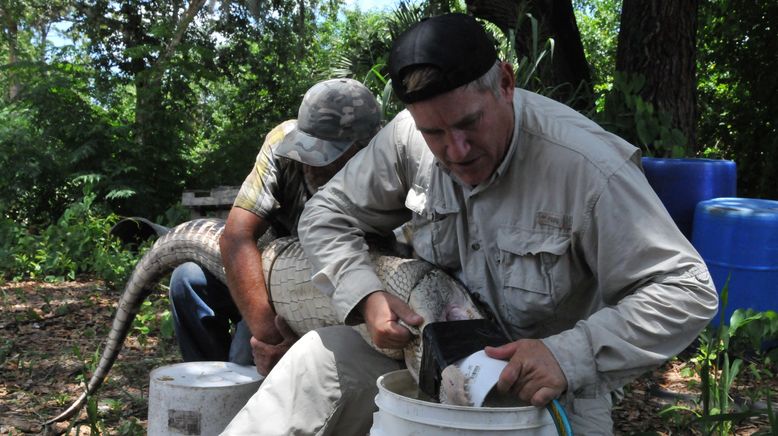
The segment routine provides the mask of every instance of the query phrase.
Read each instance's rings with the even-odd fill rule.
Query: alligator
[[[222,219],[203,218],[185,222],[165,232],[141,258],[132,272],[124,289],[98,364],[83,393],[63,412],[49,420],[45,424],[67,420],[77,413],[104,382],[123,345],[124,341],[143,302],[154,290],[159,280],[178,266],[186,262],[195,262],[226,284],[226,279],[219,249],[219,238],[225,226]],[[413,327],[414,339],[402,350],[381,349],[373,344],[364,324],[355,327],[366,341],[379,351],[393,358],[404,360],[412,376],[418,381],[423,349],[420,331],[430,322],[484,318],[461,283],[433,265],[422,260],[393,256],[382,250],[371,250],[370,254],[377,273],[387,291],[403,299],[426,320],[418,330]],[[267,238],[260,238],[258,245],[262,251],[262,261],[270,303],[278,315],[282,316],[296,334],[301,335],[317,328],[340,324],[329,299],[311,284],[312,268],[296,238],[284,237],[267,242]]]

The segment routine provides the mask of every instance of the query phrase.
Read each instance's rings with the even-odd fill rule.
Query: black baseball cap
[[[421,101],[452,90],[468,83],[482,76],[496,63],[497,57],[495,46],[480,23],[471,16],[459,13],[452,13],[424,19],[399,36],[393,43],[389,59],[389,72],[392,82],[393,90],[400,100],[406,104]],[[423,88],[408,92],[403,82],[404,75],[414,67],[423,65],[431,66],[438,69],[440,73],[439,78]]]

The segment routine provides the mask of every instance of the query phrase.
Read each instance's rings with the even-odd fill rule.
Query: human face
[[[328,165],[321,167],[316,167],[303,164],[303,172],[306,183],[310,189],[314,192],[327,183],[348,161],[352,157],[363,148],[367,140],[356,142],[337,159]]]
[[[513,133],[514,122],[513,115],[513,101],[514,83],[512,70],[508,64],[502,64],[499,97],[489,90],[480,92],[473,87],[461,87],[430,99],[408,105],[408,109],[431,151],[443,165],[464,183],[474,186],[488,180],[503,160]]]

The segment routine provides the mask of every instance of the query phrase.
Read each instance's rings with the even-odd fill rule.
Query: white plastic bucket
[[[243,366],[227,362],[187,362],[156,368],[151,372],[150,377],[148,412],[148,435],[154,436],[169,435],[217,435],[222,431],[258,388],[263,378],[258,374],[254,366]]]
[[[425,401],[414,398],[418,389],[408,370],[398,370],[383,375],[377,379],[378,392],[375,401],[379,409],[374,415],[370,436],[420,435],[429,436],[472,435],[544,435],[554,436],[558,434],[554,423],[547,409],[532,407],[470,407],[446,405]]]

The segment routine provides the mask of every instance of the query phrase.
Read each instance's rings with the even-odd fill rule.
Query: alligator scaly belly
[[[218,278],[221,282],[226,283],[218,242],[224,227],[224,221],[217,219],[198,219],[181,224],[159,238],[134,268],[123,293],[99,362],[87,385],[86,391],[66,410],[46,423],[62,421],[72,417],[85,403],[88,397],[99,389],[116,359],[142,303],[153,290],[159,280],[178,266],[187,262],[195,262]],[[280,238],[261,248],[264,272],[271,302],[278,315],[282,316],[293,330],[300,335],[317,328],[339,324],[329,298],[318,291],[311,283],[311,268],[298,241],[293,238]],[[403,299],[428,322],[445,320],[482,318],[461,284],[427,262],[378,254],[371,254],[378,275],[388,291]],[[417,379],[421,358],[421,338],[417,336],[404,350],[385,350],[374,346],[377,350],[393,358],[404,358],[411,372]],[[369,335],[363,324],[354,328],[372,345]]]

